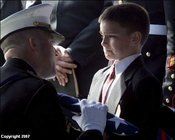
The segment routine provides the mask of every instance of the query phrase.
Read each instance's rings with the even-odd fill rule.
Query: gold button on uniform
[[[174,89],[170,86],[168,86],[168,90],[171,91]]]
[[[175,74],[171,74],[171,78],[174,79],[175,79]]]
[[[150,52],[146,52],[146,56],[149,57],[151,56],[151,53]]]
[[[165,101],[167,102],[165,103],[170,103],[169,99],[167,97]]]

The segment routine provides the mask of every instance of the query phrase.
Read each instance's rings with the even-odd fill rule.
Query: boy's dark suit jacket
[[[119,79],[120,83],[118,85],[116,84],[111,93],[106,103],[107,104],[109,108],[109,112],[115,114],[118,108],[121,110],[120,117],[123,118],[139,127],[141,132],[140,135],[141,135],[140,139],[144,140],[145,139],[150,140],[155,139],[156,135],[156,129],[154,129],[154,121],[156,117],[156,113],[160,106],[161,96],[161,88],[159,83],[155,77],[144,68],[141,61],[140,57],[138,57],[130,64]],[[106,67],[106,68],[99,70],[95,75],[92,82],[88,98],[92,100],[99,101],[102,87],[107,75],[109,67]],[[118,102],[117,100],[118,96],[120,96],[121,94],[121,98]],[[117,139],[122,139],[123,137],[121,137]],[[124,137],[126,140],[127,138],[128,137]],[[131,137],[128,138],[128,139],[131,139]]]

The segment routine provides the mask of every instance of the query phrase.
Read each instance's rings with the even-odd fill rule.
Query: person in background
[[[167,53],[166,66],[165,68],[166,72],[164,78],[162,89],[163,96],[163,100],[162,105],[159,116],[160,116],[160,120],[158,123],[160,127],[162,130],[159,136],[159,138],[160,140],[164,140],[175,139],[175,127],[173,123],[174,122],[175,114],[175,71],[175,17],[174,15],[175,11],[174,9],[175,1],[171,0],[168,1],[164,0],[164,8],[166,21],[167,31]]]
[[[22,139],[24,135],[33,140],[44,139],[51,139],[53,140],[62,138],[66,140],[71,139],[66,130],[65,116],[62,114],[61,106],[58,101],[59,96],[53,86],[49,81],[45,80],[54,77],[56,73],[55,64],[55,50],[53,45],[61,42],[65,38],[61,35],[53,31],[50,26],[50,16],[53,7],[48,4],[41,4],[16,13],[8,17],[1,21],[1,48],[4,54],[6,62],[1,68],[1,79],[0,83],[1,93],[1,109],[0,113],[1,119],[1,138],[5,139],[7,135],[13,136],[17,136]],[[102,135],[106,124],[107,106],[98,103],[82,100],[81,102],[80,100],[81,116],[74,116],[79,123],[81,128],[85,132],[80,135],[79,140],[102,140]],[[94,120],[94,113],[98,119]]]
[[[164,78],[163,89],[163,103],[171,109],[172,109],[173,112],[175,112],[175,77],[175,17],[174,15],[175,11],[173,7],[174,4],[175,6],[175,1],[171,0],[167,1],[164,1],[165,17],[166,17],[167,29],[168,30],[167,35],[167,52],[166,69],[166,73]]]
[[[4,1],[0,1],[1,3],[0,2],[1,10],[1,14],[0,19],[2,20],[12,14],[22,9],[22,4],[17,1],[3,0]],[[0,50],[0,66],[1,66],[3,65],[5,61],[3,53],[1,49]]]
[[[108,60],[115,61],[112,65],[104,68],[100,70],[94,75],[93,79],[89,93],[88,98],[90,100],[100,101],[108,106],[109,112],[130,122],[139,127],[140,131],[140,135],[130,136],[119,136],[112,134],[107,134],[108,139],[117,140],[124,139],[155,140],[157,135],[157,127],[154,122],[157,118],[157,113],[160,108],[161,102],[161,87],[160,83],[154,75],[150,72],[145,69],[142,59],[141,55],[141,51],[142,47],[146,41],[149,33],[149,17],[147,12],[144,8],[137,4],[131,3],[127,3],[125,4],[115,5],[108,8],[102,13],[99,19],[100,27],[100,33],[102,37],[101,46],[102,44],[105,56]]]

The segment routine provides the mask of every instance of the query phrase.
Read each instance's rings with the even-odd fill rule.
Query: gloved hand
[[[86,99],[84,99],[80,101],[81,114],[80,116],[76,116],[78,115],[72,117],[73,120],[75,120],[83,131],[90,130],[94,130],[92,129],[98,130],[103,134],[106,124],[106,120],[107,114],[108,109],[106,105],[102,104],[99,102],[91,102]]]

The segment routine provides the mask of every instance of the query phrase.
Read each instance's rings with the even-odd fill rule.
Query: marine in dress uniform
[[[54,75],[55,71],[54,56],[54,49],[51,42],[60,43],[64,38],[63,36],[53,31],[50,27],[50,16],[53,7],[48,4],[34,6],[26,10],[23,10],[8,17],[1,21],[1,49],[3,50],[6,60],[5,64],[1,68],[1,76],[0,87],[1,91],[0,95],[1,101],[1,108],[0,112],[1,118],[1,136],[19,134],[21,139],[21,134],[28,135],[30,139],[34,140],[43,139],[60,139],[60,137],[66,140],[70,139],[66,129],[65,117],[62,112],[62,110],[58,101],[58,95],[52,84],[44,79]],[[85,129],[86,132],[80,136],[80,140],[85,140],[89,139],[94,140],[102,140],[102,132],[98,129],[92,130],[92,124],[90,129]],[[102,111],[102,119],[104,120],[103,124],[105,125],[107,109]],[[94,121],[85,116],[85,122]],[[25,38],[17,38],[18,42],[13,38],[21,36]],[[22,44],[19,39],[24,40]],[[48,56],[45,60],[45,56]],[[85,111],[86,107],[84,107]]]
[[[163,98],[164,104],[171,108],[174,112],[175,110],[175,15],[174,4],[175,6],[175,1],[171,0],[167,1],[164,1],[164,7],[166,19],[167,29],[168,29],[167,36],[167,52],[166,69],[166,73],[164,78],[163,91]]]
[[[175,139],[175,125],[173,124],[175,116],[175,14],[175,8],[174,10],[175,1],[171,0],[164,0],[164,8],[166,21],[167,29],[167,54],[166,65],[165,69],[166,71],[164,79],[162,88],[163,90],[163,104],[160,112],[160,116],[162,116],[160,122],[165,131],[164,132],[163,130],[161,135],[163,140]]]

